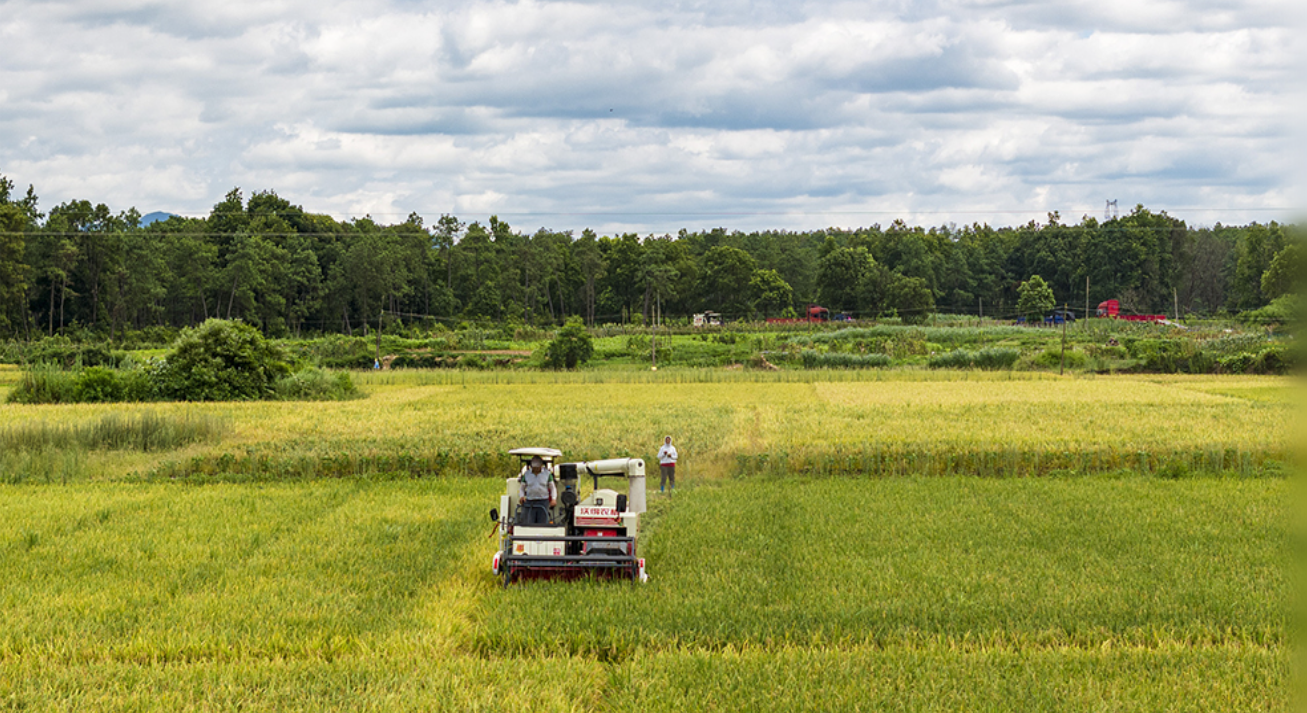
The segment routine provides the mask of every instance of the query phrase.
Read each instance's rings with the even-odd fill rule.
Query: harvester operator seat
[[[515,524],[522,526],[545,526],[550,527],[554,526],[553,518],[547,505],[530,504],[523,500],[517,509]]]

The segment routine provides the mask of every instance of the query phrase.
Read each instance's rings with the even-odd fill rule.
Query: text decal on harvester
[[[619,513],[616,508],[605,506],[578,506],[575,510],[575,521],[577,525],[594,525],[619,524]]]

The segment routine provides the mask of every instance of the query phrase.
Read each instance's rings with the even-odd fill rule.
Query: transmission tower
[[[1118,209],[1118,201],[1114,199],[1106,201],[1106,205],[1104,219],[1106,221],[1116,220],[1119,216]]]

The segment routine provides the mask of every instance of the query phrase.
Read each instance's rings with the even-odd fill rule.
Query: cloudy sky
[[[1290,218],[1293,118],[1288,104],[1297,73],[1291,0],[958,0],[863,2],[693,0],[649,2],[228,0],[224,2],[0,0],[0,174],[36,187],[44,208],[80,197],[121,209],[203,214],[230,189],[271,190],[313,211],[398,222],[411,212],[481,219],[495,212],[519,229],[587,227],[659,233],[678,229],[853,226],[892,221],[1013,224],[1059,210],[1067,218],[1102,214],[1106,198],[1166,210],[1198,224]]]

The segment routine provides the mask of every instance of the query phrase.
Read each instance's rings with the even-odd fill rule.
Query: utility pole
[[[1064,302],[1063,317],[1062,343],[1061,348],[1061,358],[1060,362],[1059,375],[1064,375],[1066,338],[1067,312],[1067,303]]]
[[[1178,323],[1180,320],[1180,315],[1178,305],[1178,289],[1173,286],[1173,296],[1174,302],[1175,318]]]
[[[1086,331],[1088,329],[1089,292],[1090,278],[1086,274],[1085,306],[1085,310],[1083,316]]]
[[[657,347],[656,345],[658,322],[660,295],[655,291],[655,302],[653,308],[653,312],[651,315],[651,355],[652,363],[651,370],[656,371],[657,367],[656,351]]]
[[[979,318],[983,323],[983,297],[978,297],[979,305]]]
[[[380,368],[381,348],[381,341],[382,321],[384,317],[384,310],[379,314],[378,325],[376,332],[376,368]]]

